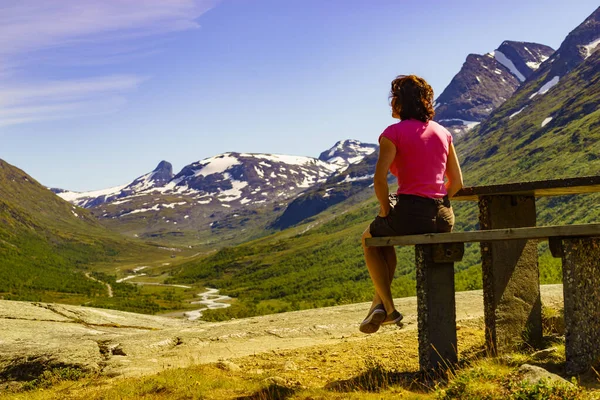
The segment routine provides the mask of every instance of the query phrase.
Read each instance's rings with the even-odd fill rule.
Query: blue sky
[[[498,1],[286,0],[63,0],[2,0],[0,7],[0,158],[26,171],[44,185],[82,191],[121,185],[153,169],[162,159],[172,162],[176,173],[186,164],[227,151],[277,153],[316,156],[339,140],[350,138],[373,143],[385,127],[392,123],[387,98],[389,83],[397,74],[416,73],[429,81],[438,96],[458,71],[469,53],[483,54],[497,48],[503,40],[532,41],[558,48],[564,37],[598,7],[597,0]]]

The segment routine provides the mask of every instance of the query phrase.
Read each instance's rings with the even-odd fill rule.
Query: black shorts
[[[398,195],[396,204],[391,210],[387,217],[381,217],[377,216],[374,221],[370,224],[370,234],[374,237],[407,235],[416,234],[450,232],[454,224],[454,214],[449,200],[447,196],[438,199],[422,197],[414,195]]]

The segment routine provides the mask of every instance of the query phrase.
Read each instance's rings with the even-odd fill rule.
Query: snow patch
[[[128,185],[122,185],[106,189],[86,192],[73,192],[69,191],[60,193],[57,195],[64,200],[70,202],[86,198],[94,198],[102,196],[107,196],[116,195],[123,189]]]
[[[188,203],[186,202],[177,202],[179,203],[162,204],[162,207],[167,208],[175,209],[173,208],[177,205],[183,205]]]
[[[529,98],[530,99],[534,98],[537,95],[542,95],[546,93],[547,92],[559,82],[560,77],[558,76],[554,76],[551,80],[544,84],[536,93],[532,94]]]
[[[221,173],[236,165],[240,165],[241,163],[237,158],[232,156],[228,153],[221,155],[202,160],[201,164],[204,164],[203,167],[195,171],[194,172],[194,176],[207,176],[212,174]]]
[[[325,198],[330,197],[330,192],[333,191],[333,188],[328,188],[327,190],[326,188],[325,194],[321,197]]]
[[[159,209],[160,205],[156,204],[156,205],[150,208],[146,208],[138,209],[119,215],[119,217],[122,217],[130,214],[134,214],[139,213],[153,211],[159,211]]]
[[[109,204],[117,205],[126,203],[132,201],[132,199],[125,199],[127,200],[124,200],[114,201]]]
[[[595,49],[600,43],[600,38],[597,38],[597,39],[593,41],[588,44],[583,46],[584,49],[586,54],[585,54],[584,58],[586,59],[593,53]]]
[[[543,127],[547,125],[553,118],[552,117],[549,117],[545,118],[541,124],[541,127]]]
[[[525,81],[525,77],[516,67],[512,61],[501,52],[497,50],[495,50],[495,51],[491,53],[497,61],[507,68],[514,75],[522,82]]]
[[[524,110],[527,106],[526,106],[522,108],[509,116],[509,119],[511,119],[516,116]]]
[[[469,130],[480,124],[480,122],[476,121],[470,121],[459,119],[453,118],[451,119],[445,119],[439,120],[440,123],[447,122],[460,122],[468,128]]]
[[[232,201],[240,199],[242,195],[242,189],[248,186],[248,182],[231,179],[232,188],[225,190],[221,190],[219,194],[219,199],[222,201]],[[226,173],[228,179],[231,177]]]
[[[356,177],[354,177],[346,176],[344,180],[338,183],[339,184],[350,182],[365,180],[372,179],[374,176],[374,174],[369,174],[371,175],[367,175]]]

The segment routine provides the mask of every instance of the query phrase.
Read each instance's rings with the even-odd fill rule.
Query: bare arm
[[[447,161],[447,165],[445,174],[448,179],[445,185],[448,193],[448,197],[453,197],[463,186],[463,179],[461,170],[457,155],[453,144],[451,142]]]
[[[390,211],[389,194],[389,189],[387,179],[389,169],[396,155],[396,146],[388,139],[384,137],[380,141],[380,145],[379,154],[374,177],[374,185],[375,193],[380,204],[380,209],[379,216],[384,217],[388,215]]]

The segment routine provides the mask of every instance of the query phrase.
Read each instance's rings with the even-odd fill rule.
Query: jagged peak
[[[154,172],[169,170],[172,172],[172,165],[170,162],[163,160],[158,165],[153,171]]]

